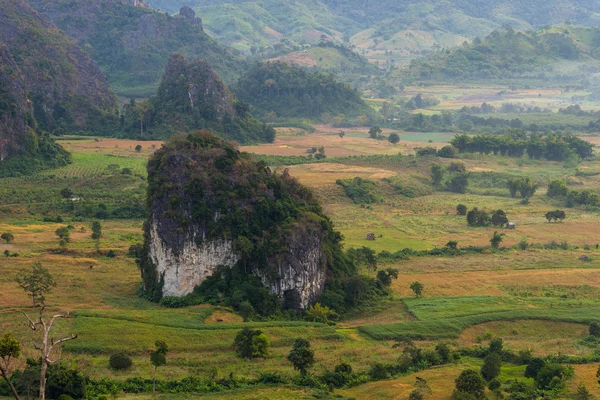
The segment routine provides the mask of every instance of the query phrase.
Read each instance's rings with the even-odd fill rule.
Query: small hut
[[[516,228],[516,224],[513,222],[508,222],[507,226],[507,230],[508,229],[514,230]]]
[[[376,239],[375,234],[371,232],[368,232],[366,235],[366,240],[373,241],[377,240]]]

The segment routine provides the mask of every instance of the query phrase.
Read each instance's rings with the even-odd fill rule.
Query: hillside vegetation
[[[372,113],[369,106],[365,104],[356,90],[345,84],[337,82],[332,75],[319,72],[312,72],[300,67],[279,62],[270,63],[258,64],[248,70],[239,80],[236,90],[240,99],[251,104],[258,114],[274,112],[277,116],[292,117],[302,116],[311,118],[318,117],[323,113],[328,113],[334,115],[343,114],[354,116]]]
[[[146,8],[132,6],[121,0],[101,0],[92,2],[81,0],[31,0],[30,3],[44,16],[77,41],[81,47],[86,48],[91,57],[104,71],[117,94],[128,97],[147,97],[155,93],[169,56],[175,51],[187,57],[210,60],[211,64],[225,80],[232,81],[240,73],[241,66],[228,51],[209,37],[203,30],[201,21],[190,14],[172,16]]]
[[[408,80],[459,81],[476,79],[480,80],[501,79],[533,79],[540,80],[551,79],[574,83],[587,79],[600,58],[600,29],[596,28],[570,27],[542,29],[534,32],[517,32],[508,26],[492,33],[483,39],[477,39],[472,43],[434,53],[424,58],[413,60],[408,68],[407,72],[400,71],[398,75],[405,76]],[[586,68],[586,63],[591,65]]]

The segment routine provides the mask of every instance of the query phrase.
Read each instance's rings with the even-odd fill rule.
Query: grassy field
[[[448,164],[450,160],[410,156],[416,146],[429,145],[429,139],[439,146],[452,137],[443,133],[401,134],[402,142],[396,146],[368,139],[366,129],[351,130],[342,140],[331,126],[318,126],[315,133],[279,135],[275,144],[243,148],[254,153],[280,155],[305,155],[308,147],[324,145],[330,161],[292,166],[274,165],[274,171],[289,167],[290,174],[313,189],[344,239],[345,248],[368,246],[378,251],[423,250],[444,246],[449,240],[459,241],[459,247],[488,245],[495,228],[471,228],[454,210],[459,203],[488,210],[504,209],[518,229],[505,232],[503,245],[513,245],[525,239],[530,243],[566,242],[568,250],[535,248],[453,256],[415,256],[380,266],[398,270],[399,278],[392,283],[390,296],[380,303],[357,311],[334,326],[297,321],[272,321],[246,323],[231,309],[206,305],[170,310],[136,296],[142,278],[133,258],[126,255],[130,245],[142,242],[142,218],[102,220],[104,236],[98,244],[90,238],[93,215],[75,213],[104,202],[108,209],[145,201],[145,160],[161,143],[71,137],[60,142],[73,154],[73,165],[31,176],[0,180],[0,232],[13,232],[14,243],[0,243],[0,252],[18,253],[18,257],[0,257],[0,332],[11,331],[22,340],[26,357],[36,355],[30,344],[31,336],[19,312],[33,313],[29,299],[13,280],[18,273],[38,261],[48,268],[59,284],[46,297],[52,311],[72,311],[73,318],[58,323],[56,334],[77,333],[79,338],[65,345],[63,356],[93,378],[121,379],[152,376],[148,356],[156,339],[166,339],[171,347],[168,364],[159,371],[162,379],[179,379],[188,375],[256,378],[262,372],[278,371],[289,376],[296,374],[286,357],[295,338],[308,338],[316,352],[313,372],[319,375],[343,361],[351,364],[356,371],[367,371],[375,362],[395,362],[400,352],[392,347],[396,338],[414,337],[421,348],[431,348],[441,339],[456,349],[486,345],[490,338],[503,337],[506,348],[516,351],[528,348],[540,356],[557,354],[592,357],[598,350],[583,343],[589,321],[600,320],[600,257],[595,245],[600,242],[600,219],[596,210],[581,208],[566,209],[567,217],[563,223],[547,223],[544,212],[565,206],[545,196],[547,182],[565,177],[574,188],[600,189],[600,176],[576,171],[600,171],[600,161],[587,161],[576,167],[561,163],[493,157],[468,157],[460,160],[472,174],[472,185],[464,195],[432,190],[428,171],[433,163]],[[406,399],[417,376],[426,378],[432,390],[431,399],[449,399],[456,376],[465,368],[481,366],[480,359],[464,358],[459,362],[388,380],[368,383],[334,393],[358,399]],[[272,345],[269,358],[250,362],[237,357],[232,346],[234,337],[244,325],[258,327],[269,337]],[[247,399],[301,399],[317,397],[313,391],[285,385],[257,387],[207,395],[201,397]],[[375,181],[384,201],[364,206],[353,203],[335,181],[358,176]],[[512,175],[528,175],[541,186],[528,205],[513,198],[497,183]],[[580,380],[594,393],[600,394],[593,377],[597,364],[575,366],[576,376],[568,385],[571,394]],[[134,360],[133,368],[123,373],[109,369],[108,357],[118,351],[126,351]],[[59,251],[55,229],[70,224],[73,228],[66,250]],[[507,379],[522,377],[522,367],[506,365],[501,375]],[[414,280],[424,284],[424,296],[416,299],[409,286]],[[60,195],[61,188],[72,188],[76,204]],[[351,155],[397,155],[403,157],[339,158]],[[126,399],[147,399],[146,395],[121,395]],[[376,241],[366,241],[366,232],[375,232]],[[63,222],[48,222],[48,218],[62,215]],[[159,399],[186,398],[173,395],[158,395]],[[410,188],[418,195],[407,197],[405,189]],[[106,251],[113,250],[117,256],[108,258]],[[16,365],[24,367],[24,357]],[[585,254],[591,261],[579,260]]]

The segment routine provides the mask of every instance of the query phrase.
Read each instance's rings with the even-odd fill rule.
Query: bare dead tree
[[[42,334],[42,343],[33,342],[34,348],[41,352],[40,388],[39,400],[45,400],[46,382],[46,375],[48,366],[55,364],[60,360],[60,355],[53,359],[52,358],[52,352],[55,348],[59,350],[60,354],[60,345],[65,342],[71,340],[76,339],[77,335],[72,334],[71,336],[56,340],[49,335],[57,319],[63,319],[70,318],[70,314],[57,314],[51,317],[48,322],[44,321],[43,314],[45,306],[41,307],[38,320],[32,320],[27,314],[23,312],[29,323],[29,327],[34,331],[40,331]]]

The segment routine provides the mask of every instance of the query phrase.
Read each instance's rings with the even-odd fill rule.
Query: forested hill
[[[251,68],[239,80],[236,92],[240,99],[251,104],[258,114],[274,112],[277,116],[290,117],[318,117],[325,112],[334,115],[343,114],[347,116],[369,115],[373,110],[364,103],[357,91],[348,85],[336,81],[332,75],[319,72],[312,72],[300,67],[280,62],[270,62],[268,63],[258,64]]]
[[[146,102],[132,102],[124,107],[121,119],[121,130],[123,135],[130,138],[144,139],[155,138],[166,139],[177,132],[189,132],[201,129],[209,129],[224,138],[247,144],[261,142],[273,142],[275,135],[274,129],[256,120],[250,113],[249,104],[237,101],[220,78],[207,62],[201,60],[187,61],[183,56],[174,54],[168,60],[162,80],[157,93]]]
[[[146,97],[155,93],[169,56],[175,51],[188,57],[210,60],[211,65],[228,82],[236,79],[242,67],[228,51],[213,40],[203,31],[201,18],[196,17],[192,9],[185,9],[182,15],[173,16],[144,7],[135,7],[122,0],[29,0],[32,6],[69,35],[77,40],[82,48],[85,48],[106,74],[114,90],[120,95],[130,97]]]
[[[4,44],[19,68],[23,77],[24,89],[33,107],[33,113],[38,125],[42,130],[59,134],[65,132],[74,133],[94,130],[97,134],[114,126],[110,124],[116,121],[117,109],[116,99],[100,69],[77,45],[72,39],[46,21],[23,0],[1,0],[0,5],[0,43]]]
[[[531,79],[546,80],[559,79],[563,81],[577,82],[591,77],[587,65],[591,68],[599,63],[600,55],[600,28],[571,27],[571,26],[542,29],[534,32],[518,32],[509,27],[494,32],[482,40],[477,39],[470,43],[448,50],[438,51],[426,57],[413,60],[408,68],[400,71],[399,75],[408,80],[417,81],[477,80],[500,79]]]

